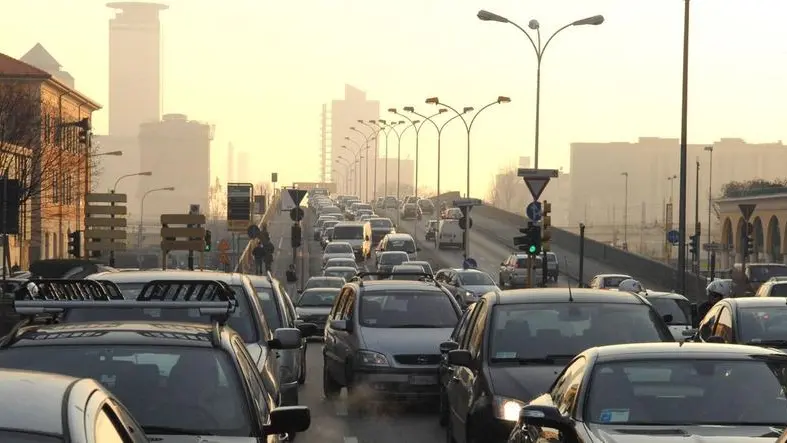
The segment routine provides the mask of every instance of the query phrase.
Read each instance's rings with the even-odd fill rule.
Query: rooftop
[[[182,345],[205,347],[211,347],[212,324],[165,322],[90,322],[88,323],[67,323],[43,326],[39,325],[23,328],[19,333],[16,340],[12,346],[61,346],[66,344],[71,345],[104,345],[108,343],[120,345],[148,345],[161,346]]]
[[[0,77],[21,77],[47,79],[51,78],[50,74],[27,63],[21,61],[0,52]]]
[[[604,303],[627,304],[645,304],[638,296],[631,294],[626,294],[616,291],[612,291],[596,289],[574,288],[570,290],[567,288],[555,287],[553,288],[519,289],[511,290],[505,290],[499,296],[495,294],[484,296],[497,298],[497,304],[549,303]]]
[[[611,360],[636,357],[644,359],[653,357],[680,358],[694,358],[699,356],[707,358],[745,358],[753,356],[766,356],[771,355],[787,359],[787,356],[780,351],[769,348],[732,344],[686,342],[661,342],[659,343],[643,343],[612,345],[592,348],[588,351],[596,353],[601,360]]]

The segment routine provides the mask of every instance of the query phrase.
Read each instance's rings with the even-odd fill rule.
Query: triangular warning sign
[[[300,204],[305,197],[307,193],[307,190],[289,188],[287,190],[295,206],[300,206]]]
[[[748,221],[753,213],[756,207],[756,204],[738,204],[739,208],[744,220]]]
[[[524,179],[526,185],[530,191],[533,201],[538,201],[540,197],[547,185],[550,180],[548,177],[537,177],[529,178],[529,177]]]

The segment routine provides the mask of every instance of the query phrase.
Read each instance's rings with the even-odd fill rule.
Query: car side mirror
[[[456,349],[448,352],[448,362],[452,365],[466,367],[472,369],[473,365],[472,357],[469,350],[463,349]]]
[[[571,419],[560,414],[559,410],[555,406],[549,405],[528,404],[521,409],[519,417],[520,422],[528,426],[556,429],[562,434],[564,442],[577,442],[576,434]]]
[[[275,408],[270,411],[269,417],[263,418],[270,422],[264,426],[263,431],[268,435],[293,434],[303,432],[309,428],[311,419],[309,407],[304,406],[289,406]]]
[[[441,343],[440,343],[439,347],[440,351],[442,354],[446,354],[450,352],[451,351],[456,350],[459,348],[459,344],[457,342],[453,341],[446,341]]]
[[[303,322],[302,320],[296,320],[295,324],[296,328],[301,332],[302,339],[316,335],[318,328],[316,324]]]
[[[714,335],[705,340],[708,343],[718,343],[722,344],[727,342],[725,340],[723,337]]]
[[[352,327],[351,327],[349,322],[345,320],[331,320],[330,323],[330,327],[335,330],[340,331],[351,332]]]
[[[274,331],[274,335],[273,339],[269,340],[268,344],[271,349],[285,350],[288,349],[295,349],[300,348],[302,339],[300,330],[296,328],[279,328]]]
[[[672,323],[673,319],[673,315],[671,314],[666,314],[662,316],[663,320],[666,324],[668,324]]]

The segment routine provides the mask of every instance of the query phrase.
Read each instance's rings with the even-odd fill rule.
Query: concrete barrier
[[[235,268],[235,272],[246,273],[252,273],[254,268],[254,260],[252,255],[252,251],[255,246],[256,241],[250,239],[245,247]],[[264,223],[265,225],[280,209],[280,193],[275,193],[268,206],[258,225],[261,229]]]

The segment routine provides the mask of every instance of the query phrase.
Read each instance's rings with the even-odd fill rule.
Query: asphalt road
[[[401,407],[386,406],[382,409],[370,406],[370,410],[362,416],[349,413],[346,391],[335,401],[325,401],[322,392],[322,344],[318,341],[310,341],[307,350],[307,379],[299,394],[300,403],[310,408],[312,419],[310,429],[297,436],[296,442],[345,443],[432,443],[446,440],[444,430],[438,424],[435,406],[409,407],[405,410]],[[290,232],[291,221],[286,213],[275,217],[269,224],[269,230],[276,249],[273,268],[275,277],[284,282],[284,274],[292,259]],[[310,211],[307,211],[303,232],[304,246],[296,256],[296,264],[298,269],[304,268],[304,281],[311,275],[320,275],[321,249],[318,242],[312,241],[312,220]]]

